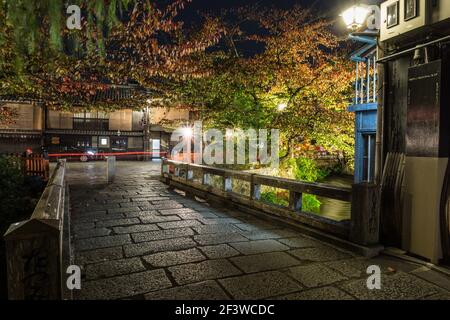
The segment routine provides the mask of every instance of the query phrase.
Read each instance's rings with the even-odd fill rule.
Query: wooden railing
[[[37,176],[41,177],[44,181],[48,181],[49,177],[49,173],[50,169],[49,162],[42,154],[33,154],[29,155],[13,154],[6,154],[6,156],[12,157],[17,159],[17,163],[20,168],[23,172],[24,175],[29,176]]]
[[[70,265],[70,257],[69,224],[66,196],[65,168],[66,164],[65,160],[60,160],[49,181],[30,219],[25,221],[12,224],[4,236],[6,246],[8,289],[9,299],[18,300],[28,299],[33,300],[56,300],[70,297],[65,287],[65,282],[61,279],[65,274],[65,267]]]
[[[246,172],[229,170],[218,168],[186,163],[163,159],[161,173],[163,181],[172,186],[205,198],[211,198],[227,200],[228,204],[232,203],[261,211],[287,219],[299,222],[344,238],[349,238],[350,225],[349,221],[340,222],[303,211],[302,202],[303,193],[347,202],[352,202],[352,189],[315,183],[309,183],[269,176],[265,176]],[[262,186],[272,187],[289,191],[289,207],[284,207],[269,203],[261,199],[261,190]],[[246,195],[236,192],[233,188],[233,180],[239,180],[250,184],[250,192]],[[217,176],[222,181],[221,188],[211,186],[212,176]],[[198,179],[193,179],[197,175]]]

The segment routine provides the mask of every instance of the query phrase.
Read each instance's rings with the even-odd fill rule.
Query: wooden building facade
[[[163,108],[158,108],[139,111],[128,109],[113,112],[108,114],[100,111],[80,111],[76,113],[52,110],[45,107],[37,101],[2,100],[1,103],[14,110],[17,116],[14,123],[9,125],[0,124],[0,153],[21,153],[29,149],[36,153],[45,152],[49,154],[76,154],[90,151],[98,153],[152,153],[155,159],[168,153],[171,149],[170,137],[173,131],[170,127],[158,123],[189,123],[193,116],[189,110],[174,110]]]

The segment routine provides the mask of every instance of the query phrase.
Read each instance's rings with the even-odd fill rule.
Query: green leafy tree
[[[346,110],[351,93],[352,68],[346,56],[341,54],[343,45],[332,32],[330,21],[315,20],[310,12],[300,7],[295,7],[289,10],[256,8],[248,8],[226,13],[221,21],[224,31],[223,50],[205,54],[201,63],[208,66],[212,71],[210,77],[191,81],[186,85],[180,86],[178,94],[181,99],[201,107],[203,119],[212,125],[225,128],[276,128],[281,130],[283,159],[304,156],[305,150],[320,146],[330,152],[343,151],[347,160],[353,159],[354,130],[353,115]],[[249,54],[239,48],[249,47],[249,42],[251,47],[261,46],[260,52]],[[251,32],[244,26],[251,22],[258,32]],[[238,25],[233,21],[240,21]]]

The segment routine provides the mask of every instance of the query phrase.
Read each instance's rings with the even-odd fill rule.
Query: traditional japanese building
[[[379,160],[376,176],[381,187],[380,202],[381,224],[381,239],[384,245],[399,247],[410,253],[436,263],[443,262],[450,263],[450,213],[449,205],[450,187],[450,168],[449,164],[450,146],[450,0],[388,0],[381,4],[381,27],[378,54],[379,73],[380,77],[379,94],[378,148]]]
[[[352,104],[347,110],[355,113],[355,183],[369,182],[373,182],[375,178],[375,153],[377,122],[377,110],[378,106],[377,97],[377,81],[376,54],[377,34],[369,32],[363,32],[359,34],[353,34],[349,37],[362,46],[350,56],[356,67],[355,80],[354,84],[355,94]]]
[[[168,124],[189,123],[196,115],[187,109],[149,108],[139,111],[128,109],[107,113],[99,111],[80,111],[75,113],[54,110],[47,108],[39,101],[22,100],[15,98],[2,98],[0,102],[13,110],[16,115],[14,123],[7,125],[0,125],[0,153],[22,153],[28,149],[38,152],[46,152],[52,157],[64,157],[64,154],[72,154],[72,158],[88,152],[103,153],[116,153],[123,157],[133,158],[146,156],[148,159],[148,153],[152,153],[151,157],[158,158],[167,154],[171,148],[170,137],[174,129]],[[81,161],[87,159],[80,156]]]

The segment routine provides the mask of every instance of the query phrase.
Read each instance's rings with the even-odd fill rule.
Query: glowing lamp
[[[368,7],[363,5],[354,5],[342,13],[341,15],[348,29],[355,30],[357,30],[361,28],[365,23],[370,11]]]

